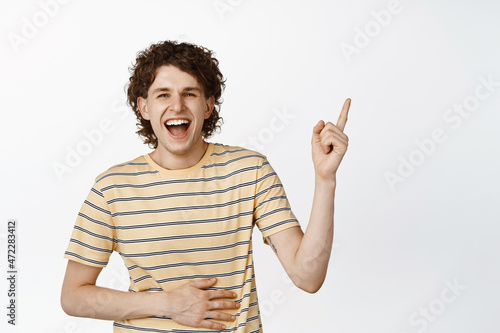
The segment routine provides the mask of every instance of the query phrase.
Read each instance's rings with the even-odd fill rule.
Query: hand
[[[312,156],[316,175],[320,177],[323,180],[331,180],[335,182],[336,172],[344,155],[346,152],[348,144],[348,138],[343,132],[347,121],[347,117],[350,106],[351,100],[347,99],[344,104],[336,125],[329,122],[325,124],[323,120],[319,121],[313,129],[312,143]]]
[[[167,296],[165,299],[166,303],[163,315],[170,317],[175,321],[181,324],[194,327],[221,330],[225,329],[225,325],[206,319],[213,319],[225,321],[234,321],[236,316],[222,312],[213,310],[219,310],[236,309],[240,306],[238,302],[221,300],[222,299],[232,299],[237,296],[235,292],[223,290],[203,290],[215,285],[216,278],[208,279],[195,280],[173,290],[166,292]]]

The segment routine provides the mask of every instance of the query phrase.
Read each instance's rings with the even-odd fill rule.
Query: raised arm
[[[216,279],[202,279],[190,282],[176,289],[166,292],[126,292],[100,287],[95,285],[102,268],[92,267],[70,260],[69,259],[61,293],[61,304],[63,309],[67,314],[72,316],[111,320],[118,320],[140,318],[151,316],[163,316],[171,318],[177,322],[188,326],[220,330],[225,328],[224,324],[206,319],[209,318],[224,321],[234,321],[236,317],[216,310],[229,309],[235,309],[239,307],[239,303],[222,299],[231,299],[236,297],[235,292],[220,290],[213,291],[205,290],[216,283]]]
[[[312,143],[312,155],[315,172],[315,190],[309,223],[304,234],[299,227],[289,228],[266,238],[275,252],[290,278],[298,287],[308,292],[313,293],[319,290],[325,279],[333,242],[334,218],[334,202],[336,183],[336,172],[347,149],[348,143],[348,137],[343,133],[346,123],[351,100],[347,99],[344,104],[336,125],[330,122],[326,123],[320,120],[313,129]]]

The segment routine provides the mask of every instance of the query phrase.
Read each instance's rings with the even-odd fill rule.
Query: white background
[[[257,281],[265,332],[415,333],[500,332],[498,317],[500,306],[499,146],[500,56],[500,2],[492,0],[474,1],[429,0],[371,1],[251,1],[247,0],[169,1],[85,1],[1,1],[1,113],[0,267],[7,272],[7,220],[17,218],[18,260],[17,326],[7,325],[7,280],[0,278],[1,332],[111,332],[111,322],[67,317],[59,306],[59,296],[66,263],[63,257],[77,213],[96,176],[110,166],[149,152],[135,134],[135,119],[125,105],[124,89],[135,54],[153,42],[169,39],[197,43],[215,51],[227,83],[221,114],[225,121],[221,132],[210,141],[249,147],[265,153],[283,181],[295,213],[305,228],[311,204],[314,180],[309,144],[312,127],[320,119],[335,121],[345,98],[353,98],[346,132],[350,138],[350,147],[338,174],[335,221],[335,244],[328,275],[323,288],[313,296],[297,290],[283,278],[283,270],[269,248],[255,234]],[[128,277],[119,257],[114,257],[98,283],[126,290]],[[90,142],[85,133],[94,133],[94,143]],[[430,143],[436,132],[438,142]],[[462,116],[452,109],[462,108]]]

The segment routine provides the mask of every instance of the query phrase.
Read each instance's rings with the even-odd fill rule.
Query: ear
[[[150,120],[150,117],[147,106],[147,100],[142,97],[138,97],[137,102],[138,107],[141,114],[144,119],[149,120]]]
[[[205,118],[203,119],[208,119],[211,115],[214,108],[215,102],[214,96],[212,96],[206,99],[206,108],[207,106],[205,113]]]

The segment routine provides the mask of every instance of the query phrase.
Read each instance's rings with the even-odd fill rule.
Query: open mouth
[[[176,138],[180,138],[184,137],[187,133],[190,126],[190,121],[186,119],[171,119],[173,120],[168,120],[165,124],[166,127],[168,131],[172,136]]]

